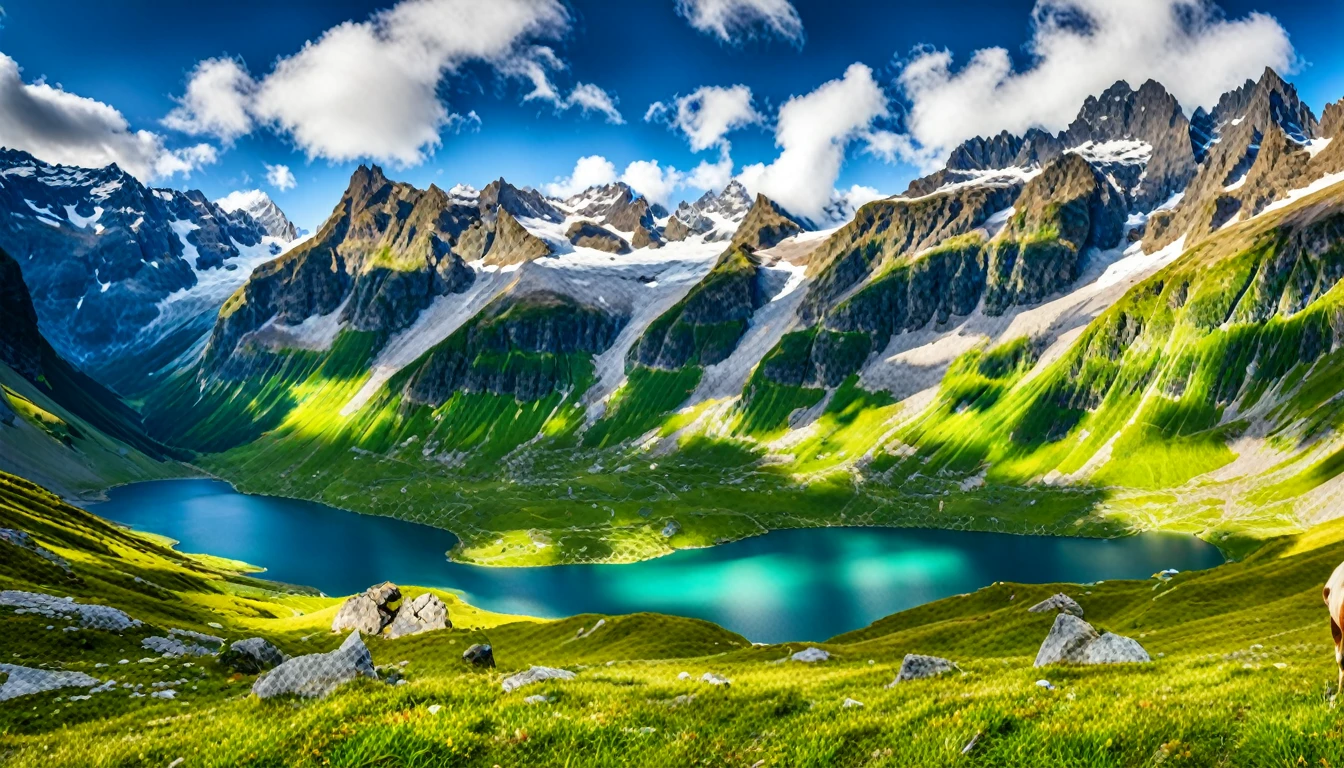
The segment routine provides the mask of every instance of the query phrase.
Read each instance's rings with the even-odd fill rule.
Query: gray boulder
[[[1045,613],[1049,612],[1066,613],[1081,618],[1085,616],[1082,607],[1071,597],[1062,593],[1058,593],[1028,609],[1031,613]]]
[[[907,654],[904,658],[896,678],[886,687],[890,688],[901,682],[910,680],[932,678],[956,669],[956,663],[944,658],[914,654]]]
[[[502,682],[503,691],[508,693],[525,686],[551,679],[570,680],[575,679],[575,673],[566,670],[541,666],[534,666],[527,670],[505,678]]]
[[[217,651],[221,649],[225,642],[223,638],[207,634],[194,631],[173,628],[168,631],[169,637],[184,638]]]
[[[342,632],[356,630],[364,634],[378,635],[394,618],[397,609],[392,604],[402,599],[399,588],[390,582],[384,582],[346,600],[342,605],[333,621],[332,632]]]
[[[220,662],[237,672],[245,674],[257,674],[280,665],[287,660],[287,656],[265,638],[256,637],[234,642],[220,657]]]
[[[262,699],[288,694],[312,698],[324,697],[341,685],[361,677],[378,678],[369,652],[357,630],[351,633],[338,649],[327,653],[305,655],[289,659],[261,677],[253,684],[252,692]]]
[[[492,646],[487,644],[474,644],[463,652],[462,659],[476,667],[492,668],[496,665],[493,655]]]
[[[1149,663],[1151,658],[1145,649],[1134,639],[1110,633],[1106,633],[1088,645],[1084,657],[1084,664]]]
[[[8,675],[3,685],[0,685],[0,702],[18,697],[68,687],[90,688],[99,684],[99,680],[83,673],[75,672],[53,671],[29,668],[10,664],[0,664],[0,672]]]
[[[671,538],[681,531],[681,524],[675,520],[669,520],[662,529],[661,534],[664,538]]]
[[[447,619],[447,608],[440,598],[430,593],[424,593],[401,606],[387,630],[387,638],[392,639],[424,632],[444,629],[451,626]]]
[[[1061,663],[1080,664],[1085,663],[1087,647],[1100,636],[1091,625],[1079,618],[1067,613],[1062,613],[1057,616],[1053,626],[1039,649],[1034,665],[1038,667]]]
[[[810,647],[792,655],[791,659],[798,662],[811,663],[829,660],[830,655],[826,650]]]

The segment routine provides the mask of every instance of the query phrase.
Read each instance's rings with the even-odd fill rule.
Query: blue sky
[[[381,158],[390,175],[420,185],[464,182],[480,187],[497,176],[539,187],[571,174],[579,157],[601,155],[620,176],[633,161],[654,161],[690,173],[699,162],[716,163],[728,152],[736,175],[755,163],[779,166],[756,177],[758,185],[784,196],[783,184],[845,189],[858,185],[893,194],[959,136],[959,126],[1019,128],[1028,123],[1059,121],[1078,107],[1046,105],[1048,94],[1069,93],[1079,70],[1108,81],[1148,71],[1133,62],[1170,56],[1169,31],[1154,22],[1149,40],[1113,61],[1070,60],[1067,53],[1038,55],[1043,36],[1030,0],[968,0],[964,2],[862,2],[858,0],[683,0],[680,14],[676,0],[572,0],[553,16],[484,59],[461,55],[443,72],[433,98],[451,115],[477,115],[463,130],[443,125],[439,145],[419,144],[420,163]],[[262,187],[302,226],[313,228],[326,217],[360,158],[329,156],[360,153],[359,137],[334,139],[328,123],[317,150],[294,129],[276,128],[276,113],[303,125],[302,109],[281,104],[227,141],[217,133],[181,131],[162,122],[178,105],[199,62],[231,56],[260,84],[276,64],[344,22],[362,23],[394,2],[277,3],[248,0],[223,4],[82,1],[1,3],[5,12],[0,52],[18,64],[25,85],[40,81],[118,110],[132,131],[151,131],[162,150],[206,144],[214,149],[214,161],[153,183],[202,189],[213,198],[251,187]],[[1296,73],[1289,77],[1315,110],[1344,94],[1343,4],[1326,0],[1278,0],[1274,3],[1227,0],[1215,6],[1196,0],[1042,0],[1079,17],[1070,22],[1092,34],[1120,34],[1129,24],[1103,18],[1105,5],[1156,18],[1171,9],[1205,13],[1205,27],[1180,40],[1195,47],[1212,39],[1217,54],[1200,53],[1200,77],[1209,69],[1235,80],[1285,56],[1273,27],[1285,32]],[[747,86],[754,118],[696,153],[683,130],[643,118],[650,104],[692,94],[703,86]],[[951,52],[953,78],[980,49],[1005,48],[1013,76],[1037,77],[954,99],[945,81],[912,96],[902,79],[921,45]],[[533,46],[549,47],[559,65],[545,72],[557,98],[524,100],[535,84],[515,73],[517,62],[536,62]],[[590,83],[612,99],[622,121],[562,103],[579,83]],[[785,120],[776,113],[784,102],[844,77],[831,102],[810,103]],[[823,123],[856,99],[872,97],[869,79],[883,98],[829,129]],[[0,143],[45,151],[41,138],[29,137],[0,119]],[[297,185],[282,191],[266,181],[266,164],[288,166]],[[781,163],[776,131],[788,124],[796,138],[791,160]],[[1192,62],[1177,57],[1154,66],[1185,83]],[[476,0],[406,0],[410,3],[442,4],[446,13],[432,17],[452,24],[455,4],[482,5]],[[838,175],[831,172],[824,148],[802,146],[807,140],[839,145]],[[684,182],[656,192],[669,201],[701,194]],[[928,119],[916,130],[905,110],[917,103]],[[1216,92],[1211,83],[1185,86],[1190,93]],[[856,62],[867,66],[870,74],[846,72]],[[341,118],[352,123],[362,118],[358,107]],[[1273,19],[1248,17],[1259,8]],[[820,198],[798,196],[800,207]]]

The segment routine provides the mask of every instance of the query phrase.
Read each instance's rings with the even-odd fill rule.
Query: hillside
[[[1337,673],[1319,585],[1344,555],[1344,530],[1338,522],[1272,541],[1247,561],[1159,580],[1081,585],[997,585],[894,615],[821,644],[756,646],[704,622],[648,614],[539,622],[478,611],[447,591],[433,593],[445,603],[453,627],[399,639],[363,638],[383,679],[396,670],[406,684],[359,679],[316,701],[248,696],[256,674],[234,672],[213,656],[155,658],[140,647],[141,640],[183,630],[233,640],[260,636],[292,656],[328,651],[343,637],[328,631],[341,599],[256,579],[243,564],[177,552],[155,539],[115,528],[22,480],[0,474],[0,527],[32,533],[24,549],[0,539],[0,589],[70,596],[75,603],[114,607],[143,624],[108,631],[0,607],[0,645],[11,684],[20,668],[89,676],[95,683],[22,695],[0,706],[0,748],[10,765],[168,764],[180,757],[197,765],[355,765],[394,756],[405,765],[563,765],[579,754],[587,765],[781,764],[800,765],[1024,764],[1129,765],[1171,760],[1193,765],[1337,764],[1344,756],[1327,696]],[[1033,658],[1055,617],[1026,609],[1059,590],[1078,600],[1093,626],[1138,639],[1154,659],[1148,664],[1032,667]],[[891,683],[908,652],[950,658],[959,668],[939,678]],[[533,665],[560,667],[576,675],[502,693],[501,680]],[[460,659],[465,647],[490,642],[497,667],[477,670]],[[826,650],[831,659],[812,663],[785,660],[808,646]],[[727,687],[701,682],[706,672],[731,680]],[[170,700],[144,694],[172,689]],[[406,586],[404,600],[425,593]]]
[[[0,249],[0,448],[0,470],[18,473],[71,496],[93,495],[112,484],[193,474],[190,469],[178,463],[186,454],[147,437],[140,415],[117,395],[63,359],[43,337],[34,306],[17,262]]]
[[[316,237],[259,269],[225,306],[204,355],[158,384],[145,418],[156,439],[198,452],[200,464],[248,491],[301,498],[448,527],[463,541],[454,558],[496,564],[634,560],[786,527],[868,524],[1106,536],[1156,528],[1197,533],[1235,557],[1266,539],[1335,517],[1341,441],[1335,417],[1336,284],[1344,200],[1332,136],[1340,120],[1319,121],[1277,74],[1271,71],[1224,97],[1214,112],[1187,119],[1161,84],[1118,85],[1084,104],[1067,132],[975,139],[954,151],[946,168],[824,230],[735,185],[665,218],[623,184],[594,188],[562,201],[498,180],[484,190],[420,191],[364,166]],[[680,533],[659,534],[674,519]]]

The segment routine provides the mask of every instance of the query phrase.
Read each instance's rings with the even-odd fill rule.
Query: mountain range
[[[619,182],[559,200],[499,178],[484,188],[419,189],[361,165],[325,223],[304,240],[269,199],[207,201],[200,193],[145,189],[113,166],[98,171],[48,166],[18,152],[5,152],[0,204],[12,214],[0,242],[20,265],[51,348],[95,378],[142,403],[146,440],[195,452],[197,463],[243,488],[428,522],[458,533],[460,559],[501,564],[636,559],[782,527],[860,523],[1106,535],[1155,528],[1196,532],[1231,551],[1241,539],[1303,528],[1332,515],[1344,443],[1337,431],[1340,245],[1344,223],[1344,106],[1330,104],[1319,118],[1272,69],[1203,110],[1188,111],[1158,82],[1118,83],[1086,101],[1066,130],[974,138],[953,150],[945,167],[828,225],[809,221],[736,183],[669,212]]]

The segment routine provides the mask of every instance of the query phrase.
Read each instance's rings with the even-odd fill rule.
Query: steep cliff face
[[[1085,155],[1126,197],[1130,210],[1150,211],[1184,188],[1196,172],[1202,146],[1178,102],[1159,82],[1148,80],[1136,90],[1120,80],[1098,96],[1089,96],[1068,128],[1055,136],[1033,128],[1020,137],[1004,132],[990,138],[976,137],[953,149],[945,169],[911,183],[907,195],[924,195],[948,183],[962,182],[974,178],[974,172],[1013,168],[1044,167],[1071,150]]]
[[[541,195],[496,180],[475,198],[458,190],[452,196],[432,184],[427,190],[388,180],[379,167],[359,167],[337,207],[312,239],[256,270],[245,285],[223,306],[205,356],[206,372],[219,371],[242,339],[272,321],[287,327],[341,310],[335,321],[357,331],[367,331],[386,337],[410,326],[435,297],[464,292],[476,280],[472,261],[487,267],[509,267],[552,254],[550,246],[519,223],[518,216],[559,218],[559,214]]]
[[[746,248],[754,251],[773,247],[782,241],[812,227],[802,220],[790,214],[776,203],[763,195],[757,195],[754,203],[747,213],[731,241],[731,248]]]
[[[149,438],[145,433],[138,413],[122,401],[120,397],[77,369],[58,354],[40,332],[37,313],[17,262],[0,249],[0,364],[7,366],[53,402],[103,434],[158,460],[182,457],[178,453]],[[69,429],[63,437],[71,451],[84,450],[77,441],[83,437],[76,431]],[[88,461],[73,453],[69,460],[79,464]],[[12,414],[5,394],[0,391],[6,412]],[[6,445],[5,450],[22,450],[24,446]]]
[[[1209,145],[1206,157],[1188,185],[1179,204],[1173,210],[1159,212],[1151,218],[1144,242],[1147,250],[1157,250],[1185,235],[1188,246],[1203,240],[1230,222],[1249,219],[1290,189],[1312,158],[1305,145],[1317,136],[1318,124],[1310,109],[1300,101],[1295,89],[1283,81],[1273,70],[1267,69],[1261,78],[1223,96],[1210,116],[1218,140]]]
[[[521,296],[505,296],[420,359],[408,375],[403,393],[410,402],[439,406],[458,392],[510,395],[522,401],[536,401],[554,392],[571,389],[592,374],[591,356],[608,349],[627,320],[558,294],[534,293]]]
[[[804,302],[801,312],[816,327],[795,334],[764,361],[761,376],[787,386],[834,387],[859,370],[871,354],[885,348],[893,335],[972,313],[979,305],[987,315],[999,315],[1013,307],[1037,303],[1077,280],[1086,250],[1111,248],[1120,241],[1126,217],[1126,201],[1104,176],[1080,155],[1071,152],[1055,160],[1022,188],[1000,188],[995,196],[986,188],[964,190],[961,195],[945,194],[903,205],[873,204],[863,209],[871,214],[898,211],[921,220],[946,211],[950,201],[978,203],[980,212],[967,217],[963,209],[951,220],[950,237],[941,237],[932,249],[908,248],[911,225],[880,216],[863,217],[868,231],[836,233],[847,252],[834,264],[851,271],[848,285],[819,278]],[[969,227],[987,220],[987,209],[1005,205],[1011,198],[1015,203],[1013,215],[991,241],[986,230]],[[895,243],[884,238],[894,233]]]
[[[1027,184],[1016,204],[1013,217],[988,251],[985,302],[986,314],[999,314],[1012,306],[1036,303],[1077,279],[1085,251],[1090,248],[1107,249],[1119,244],[1125,223],[1127,205],[1122,195],[1079,154],[1069,153],[1046,167],[1042,173]]]
[[[115,165],[95,169],[47,164],[19,150],[0,150],[0,245],[15,257],[32,289],[36,310],[45,335],[62,356],[108,379],[132,385],[162,363],[175,357],[208,329],[208,319],[254,266],[278,253],[281,245],[244,211],[225,211],[198,192],[148,188]],[[177,312],[176,304],[191,305],[193,312]],[[125,377],[118,374],[127,366],[132,370]]]
[[[932,247],[949,238],[965,234],[984,226],[993,216],[1010,208],[1022,191],[1022,181],[976,185],[913,199],[895,199],[873,202],[861,208],[854,219],[835,233],[810,257],[808,272],[815,280],[799,312],[805,322],[815,322],[848,293],[885,264]]]
[[[690,291],[684,299],[653,322],[627,355],[627,367],[640,366],[665,370],[675,370],[691,365],[705,366],[720,363],[729,356],[746,330],[752,315],[766,300],[759,262],[747,248],[735,245],[723,254],[707,276]]]

